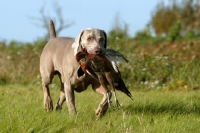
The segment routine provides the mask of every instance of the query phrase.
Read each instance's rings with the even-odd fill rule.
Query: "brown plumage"
[[[115,93],[115,89],[119,90],[123,92],[128,96],[131,98],[132,98],[132,96],[125,85],[121,77],[121,75],[118,69],[117,68],[118,72],[114,69],[112,64],[111,61],[105,56],[107,55],[105,51],[97,55],[88,54],[86,50],[84,48],[82,52],[77,53],[76,58],[80,65],[82,70],[84,73],[88,72],[91,76],[97,79],[104,88],[108,90],[107,85],[108,84],[110,85],[114,93],[116,104],[117,102],[117,106],[120,106]],[[113,52],[114,55],[111,56],[118,56]],[[129,61],[127,60],[126,60],[127,62]]]

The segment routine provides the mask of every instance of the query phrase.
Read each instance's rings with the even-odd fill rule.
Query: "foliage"
[[[29,43],[22,43],[13,41],[8,44],[4,43],[0,44],[0,47],[4,47],[4,49],[1,49],[0,58],[1,69],[0,78],[0,84],[5,84],[20,83],[25,84],[36,83],[38,82],[39,72],[39,59],[41,51],[41,49]]]
[[[195,91],[160,91],[156,90],[146,91],[133,91],[131,88],[131,93],[133,94],[134,100],[132,100],[117,90],[117,95],[122,106],[118,109],[114,108],[114,109],[109,108],[105,116],[100,119],[96,119],[94,112],[95,109],[98,105],[102,96],[97,94],[89,88],[89,89],[81,93],[76,93],[76,105],[78,113],[76,116],[71,117],[68,113],[66,103],[63,104],[63,109],[59,111],[54,111],[46,113],[43,109],[42,102],[43,104],[43,98],[42,89],[37,85],[30,85],[26,86],[18,85],[9,85],[4,87],[0,86],[0,104],[1,102],[0,111],[0,131],[4,133],[17,132],[29,132],[33,133],[38,132],[85,132],[89,133],[100,132],[155,132],[169,133],[186,132],[199,132],[199,121],[200,107],[199,94]],[[59,88],[51,88],[51,94],[53,101],[57,101],[59,92]]]
[[[178,22],[174,23],[174,24],[170,29],[167,36],[169,41],[173,41],[177,39],[179,36],[180,38],[181,28],[181,23],[179,22]]]
[[[37,40],[33,42],[34,47],[39,50],[43,49],[45,45],[47,42],[46,38],[38,38]]]
[[[165,42],[158,45],[149,49],[150,44],[145,44],[146,42],[141,43],[130,40],[123,44],[117,47],[112,45],[109,47],[112,48],[117,49],[122,53],[131,61],[131,64],[122,63],[119,67],[123,78],[127,86],[132,86],[133,88],[144,89],[151,89],[158,88],[163,90],[167,89],[171,90],[182,89],[186,89],[191,90],[200,89],[199,85],[200,81],[199,65],[198,61],[196,61],[199,57],[189,59],[190,62],[182,60],[181,58],[186,58],[182,56],[184,55],[197,56],[198,51],[195,47],[199,44],[197,43],[189,43],[184,46],[181,46],[181,42],[174,42],[175,44],[171,46],[165,46]],[[10,44],[6,44],[6,42],[2,42],[0,45],[1,49],[0,58],[1,69],[0,78],[0,84],[11,84],[15,83],[24,84],[40,84],[39,61],[40,56],[42,49],[46,42],[39,39],[32,44],[28,43],[10,42]],[[169,47],[174,47],[177,49],[176,43],[179,43],[180,47],[179,49],[183,49],[183,51],[179,50],[179,52],[173,52],[171,48],[169,52],[162,51]],[[136,49],[141,47],[143,52],[137,52]],[[159,55],[158,53],[152,54],[153,50],[155,53],[160,51]],[[186,68],[191,68],[188,73]],[[176,82],[182,81],[181,85]],[[117,41],[115,44],[117,45]]]
[[[196,37],[196,35],[194,31],[192,30],[188,30],[185,35],[186,40],[187,39],[191,39]]]
[[[130,64],[124,63],[119,67],[122,73],[123,79],[125,79],[127,85],[133,87],[133,88],[144,89],[153,89],[155,88],[163,90],[169,89],[170,90],[181,90],[179,89],[193,90],[200,89],[199,84],[200,80],[199,75],[200,77],[200,73],[198,73],[199,69],[199,61],[198,63],[199,58],[195,57],[195,54],[192,58],[191,52],[192,54],[194,51],[191,47],[190,49],[191,44],[187,44],[187,47],[183,46],[179,47],[184,49],[182,54],[181,53],[179,49],[179,53],[174,52],[173,53],[172,48],[168,48],[169,52],[172,52],[167,54],[162,51],[163,50],[168,50],[164,48],[167,47],[171,47],[165,44],[167,46],[161,46],[164,44],[159,44],[161,45],[154,46],[157,48],[152,47],[150,50],[148,46],[143,46],[147,48],[146,49],[140,48],[145,51],[144,52],[139,54],[126,54],[126,56],[131,62]],[[156,53],[154,54],[152,53],[157,51],[158,53],[159,51],[164,54],[160,54]],[[175,45],[171,45],[177,48],[176,41]],[[191,59],[187,56],[191,54]],[[155,51],[151,51],[152,48]],[[188,51],[184,50],[188,48]],[[181,80],[181,84],[179,83]],[[183,53],[185,56],[182,55]]]
[[[177,8],[178,8],[174,2],[171,6],[165,6],[163,2],[162,2],[160,3],[159,3],[155,9],[155,10],[152,16],[151,24],[157,36],[158,35],[167,34],[169,30],[169,29],[177,20]]]
[[[151,34],[150,29],[147,25],[147,27],[140,31],[136,32],[134,39],[138,40],[147,39],[151,38]]]
[[[129,38],[128,33],[128,29],[127,25],[124,25],[124,28],[123,28],[116,26],[110,31],[109,30],[108,37],[108,43],[109,45],[107,46],[114,47],[115,47],[116,50],[118,50],[122,48],[124,44],[128,41]]]
[[[186,35],[185,34],[189,29],[189,31],[198,32],[199,26],[200,15],[199,13],[200,9],[200,5],[199,0],[184,0],[180,1],[180,3],[175,0],[172,0],[170,4],[169,5],[165,5],[164,2],[159,3],[155,9],[155,10],[152,16],[151,23],[152,26],[157,36],[158,35],[167,35],[171,31],[171,27],[173,27],[177,21],[179,21],[181,26],[181,31],[182,35]]]

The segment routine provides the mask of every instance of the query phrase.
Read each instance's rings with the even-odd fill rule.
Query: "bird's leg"
[[[118,107],[122,106],[120,105],[116,95],[116,93],[117,92],[113,91],[114,95],[114,97],[116,104],[117,108]]]
[[[105,72],[106,78],[111,87],[114,94],[114,97],[117,107],[121,106],[120,105],[118,99],[117,99],[114,85],[114,79],[111,72]]]
[[[102,86],[107,92],[106,96],[107,95],[108,104],[111,106],[109,107],[114,107],[112,105],[112,101],[111,103],[110,99],[112,95],[112,94],[108,89],[105,78],[104,77],[102,73],[100,72],[95,72],[95,74],[96,74],[98,78],[100,83]]]
[[[109,91],[107,94],[107,98],[109,106],[112,107],[113,107],[112,102],[110,99],[112,97],[112,93]]]

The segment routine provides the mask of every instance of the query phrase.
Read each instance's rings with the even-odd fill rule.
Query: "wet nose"
[[[100,47],[96,47],[94,51],[95,51],[95,54],[99,54],[101,50],[101,48]]]
[[[98,54],[100,53],[100,50],[96,50],[95,53]]]

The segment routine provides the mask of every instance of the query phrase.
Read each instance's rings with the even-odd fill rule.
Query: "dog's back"
[[[49,29],[50,31],[50,40],[45,46],[41,55],[40,60],[40,71],[42,79],[42,83],[49,84],[50,84],[53,78],[53,75],[56,73],[60,73],[61,76],[62,74],[62,69],[63,57],[66,55],[64,51],[66,50],[64,49],[71,49],[71,46],[74,41],[74,39],[73,38],[63,37],[56,37],[56,34],[54,25],[53,21],[50,21]],[[73,55],[73,50],[69,50],[71,51],[71,53],[67,52],[68,56]]]

